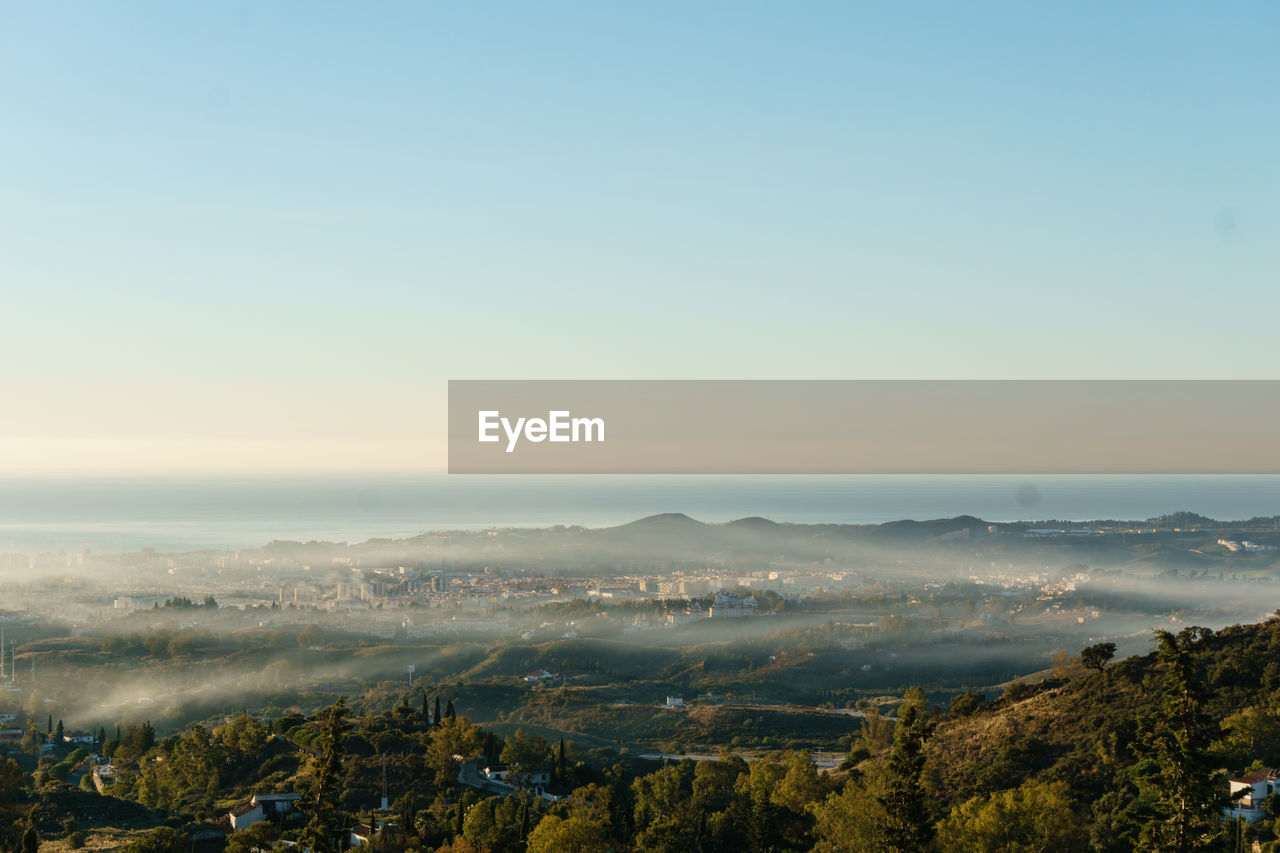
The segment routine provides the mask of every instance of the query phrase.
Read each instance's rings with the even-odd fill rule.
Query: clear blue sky
[[[1279,4],[1255,3],[543,3],[0,3],[0,284],[6,323],[0,338],[0,466],[37,470],[92,467],[106,454],[112,467],[349,467],[438,463],[447,378],[1275,377],[1280,299]]]

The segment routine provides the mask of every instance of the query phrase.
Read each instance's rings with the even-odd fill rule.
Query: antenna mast
[[[389,801],[387,787],[387,778],[386,774],[387,758],[384,753],[381,760],[382,770],[382,794],[381,807],[384,811],[389,809]]]

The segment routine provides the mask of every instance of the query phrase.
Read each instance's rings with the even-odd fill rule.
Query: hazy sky
[[[0,3],[0,471],[420,467],[442,465],[447,378],[1275,378],[1280,317],[1279,5],[1272,3],[658,3]]]

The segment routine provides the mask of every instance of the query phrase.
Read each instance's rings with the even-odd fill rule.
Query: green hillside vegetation
[[[1223,821],[1227,775],[1280,763],[1280,618],[1255,625],[1156,633],[1152,653],[1112,663],[1106,644],[1060,660],[1043,683],[1014,682],[991,702],[976,692],[955,693],[944,710],[915,687],[898,697],[893,717],[868,704],[865,718],[786,706],[709,704],[682,709],[590,701],[593,687],[542,688],[500,722],[477,726],[455,710],[455,695],[424,685],[408,692],[385,687],[309,715],[294,713],[264,720],[244,714],[160,738],[148,724],[132,725],[100,746],[119,774],[106,795],[72,790],[61,770],[83,757],[61,747],[28,772],[9,758],[0,769],[0,801],[8,846],[19,845],[28,826],[59,849],[72,849],[74,831],[93,849],[113,838],[141,851],[185,844],[253,792],[303,793],[303,820],[229,837],[228,850],[293,837],[319,850],[335,849],[340,832],[377,809],[385,767],[395,825],[378,835],[375,850],[528,852],[544,850],[797,851],[1226,851],[1256,841],[1264,852],[1276,847],[1274,816],[1247,827]],[[457,755],[504,763],[518,775],[548,772],[557,802],[520,792],[505,797],[459,784]],[[723,746],[717,758],[652,761],[616,744],[615,732],[630,732],[637,742]],[[811,759],[811,748],[835,739],[845,744],[846,758],[838,769],[822,772]],[[475,662],[477,675],[510,662],[511,652],[499,650]],[[753,748],[736,755],[735,740],[749,734]],[[564,648],[525,649],[534,657]],[[431,719],[440,699],[443,720]]]

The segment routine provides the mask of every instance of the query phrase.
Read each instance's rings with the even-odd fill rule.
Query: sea
[[[1179,511],[1190,511],[1223,521],[1280,515],[1280,475],[1054,475],[675,476],[671,475],[593,476],[466,476],[441,473],[230,477],[53,477],[0,479],[0,553],[73,552],[119,553],[151,548],[165,552],[259,547],[274,540],[358,542],[374,538],[402,538],[430,531],[546,527],[556,525],[613,526],[657,513],[680,512],[709,523],[759,515],[779,522],[860,524],[973,515],[991,522],[1034,521],[1141,520]]]

